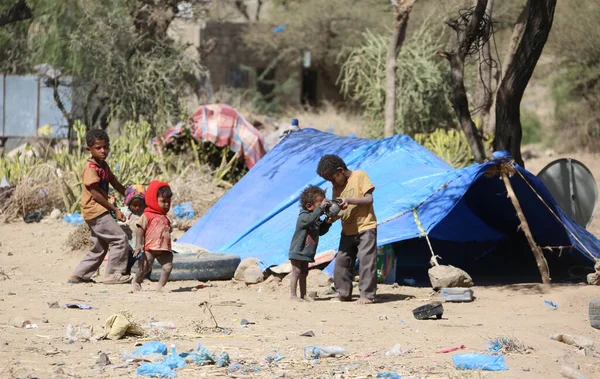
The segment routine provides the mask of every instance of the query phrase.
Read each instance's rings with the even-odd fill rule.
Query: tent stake
[[[508,193],[508,196],[511,200],[521,224],[520,226],[524,233],[537,263],[538,268],[540,272],[543,284],[546,285],[551,285],[551,280],[550,280],[548,263],[547,262],[540,247],[535,242],[527,221],[521,207],[518,199],[514,191],[507,172],[506,167],[503,167],[500,174]]]

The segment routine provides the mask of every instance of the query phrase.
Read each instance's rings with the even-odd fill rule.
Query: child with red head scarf
[[[170,292],[165,286],[169,278],[172,268],[173,254],[171,250],[171,223],[167,216],[171,204],[172,192],[168,184],[160,181],[152,181],[149,185],[145,197],[146,207],[143,214],[137,222],[137,233],[136,248],[133,254],[137,256],[142,253],[138,272],[133,283],[133,291],[139,291],[142,289],[141,285],[145,276],[150,270],[155,258],[161,265],[161,275],[157,286],[157,290],[163,292]]]

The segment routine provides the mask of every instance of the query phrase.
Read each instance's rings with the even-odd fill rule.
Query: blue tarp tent
[[[271,151],[241,180],[229,191],[190,229],[178,241],[193,244],[214,252],[259,258],[264,268],[282,263],[287,260],[289,246],[299,210],[298,197],[303,188],[309,184],[319,185],[331,195],[331,185],[316,174],[316,168],[321,155],[336,154],[343,158],[350,169],[359,169],[367,172],[376,188],[374,194],[374,207],[378,222],[378,245],[420,237],[423,230],[433,239],[458,242],[486,242],[503,240],[517,233],[519,222],[500,177],[488,178],[482,175],[496,162],[477,164],[461,169],[455,169],[407,136],[399,135],[381,140],[377,140],[343,137],[311,129],[305,129],[290,134]],[[600,241],[564,214],[558,207],[546,188],[534,175],[517,166],[519,173],[510,180],[519,199],[535,240],[541,246],[573,246],[568,251],[576,257],[592,261],[594,257],[600,257]],[[329,233],[319,239],[319,252],[337,249],[341,228],[339,221],[333,225]],[[326,270],[332,272],[332,264]]]

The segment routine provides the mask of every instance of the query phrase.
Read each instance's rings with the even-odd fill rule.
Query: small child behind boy
[[[156,181],[152,181],[148,187],[145,198],[146,207],[143,214],[137,222],[137,230],[136,247],[133,253],[136,257],[142,252],[138,271],[132,284],[134,291],[142,291],[141,285],[145,276],[151,269],[155,258],[161,265],[161,275],[157,285],[157,291],[164,292],[172,292],[165,287],[172,270],[173,254],[171,250],[171,223],[169,219],[166,215],[170,209],[172,195],[172,191],[167,183]]]
[[[300,196],[300,204],[302,208],[297,220],[296,229],[293,236],[290,248],[289,258],[292,265],[291,280],[291,299],[298,300],[313,301],[306,293],[306,279],[308,275],[308,266],[309,262],[314,262],[319,236],[326,234],[331,226],[329,218],[324,221],[320,219],[324,212],[321,206],[325,207],[329,202],[325,197],[325,191],[316,186],[311,185],[304,189]],[[300,288],[300,297],[297,296],[297,289],[298,283]]]

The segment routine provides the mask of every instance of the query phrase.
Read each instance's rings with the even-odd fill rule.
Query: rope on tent
[[[551,282],[548,264],[542,251],[535,241],[519,201],[513,188],[510,179],[516,170],[514,166],[514,161],[511,161],[499,164],[500,174],[506,188],[508,197],[509,197],[515,209],[517,216],[520,221],[520,226],[529,244],[536,261],[544,285],[550,285]]]
[[[594,256],[591,252],[579,239],[563,222],[560,218],[549,206],[523,175],[520,171],[516,170],[516,171],[523,180],[531,189],[534,193],[540,200],[548,209],[551,213],[558,221],[559,223],[563,225],[565,229],[580,245],[585,251],[596,263],[600,260]]]
[[[418,229],[419,229],[421,237],[425,237],[427,241],[430,251],[432,255],[430,262],[432,266],[438,266],[439,264],[437,260],[437,258],[441,258],[434,253],[431,243],[428,237],[428,234],[424,229],[418,217],[417,209],[413,207],[413,216]]]

